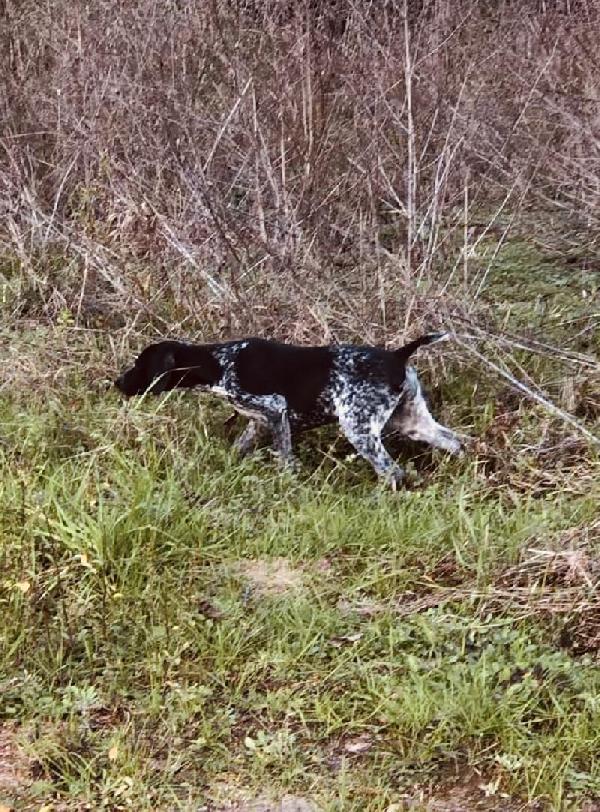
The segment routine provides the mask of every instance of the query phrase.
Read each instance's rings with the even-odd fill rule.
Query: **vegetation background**
[[[598,429],[600,420],[599,323],[600,245],[600,3],[596,0],[210,0],[140,0],[136,3],[3,0],[0,17],[0,804],[21,809],[287,809],[305,810],[598,809],[600,804]],[[144,343],[167,334],[205,341],[254,333],[302,342],[358,341],[396,346],[419,331],[441,326],[455,332],[455,344],[418,360],[440,418],[473,437],[466,461],[448,461],[415,448],[398,450],[412,459],[411,486],[398,495],[386,493],[331,432],[318,433],[301,446],[302,474],[280,474],[267,455],[240,462],[231,457],[227,412],[219,402],[182,396],[123,405],[108,382]]]

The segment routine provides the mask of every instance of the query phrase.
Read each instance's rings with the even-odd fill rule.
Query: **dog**
[[[227,399],[237,412],[247,417],[249,422],[234,446],[240,455],[249,454],[269,434],[283,464],[292,464],[292,436],[302,431],[335,422],[359,454],[369,462],[378,474],[396,489],[405,474],[383,445],[383,430],[397,432],[413,440],[424,442],[453,454],[461,453],[461,442],[452,431],[436,422],[429,410],[415,369],[407,364],[409,357],[420,347],[448,339],[448,333],[428,333],[396,350],[354,345],[300,346],[258,338],[252,338],[200,345],[171,340],[160,341],[145,348],[132,366],[115,380],[115,386],[127,397],[147,393],[157,394],[177,388],[197,388],[217,393]]]

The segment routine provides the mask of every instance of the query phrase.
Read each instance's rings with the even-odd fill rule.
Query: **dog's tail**
[[[425,334],[395,351],[396,358],[404,363],[408,360],[408,359],[419,347],[447,340],[450,338],[449,333],[444,332],[443,332]]]

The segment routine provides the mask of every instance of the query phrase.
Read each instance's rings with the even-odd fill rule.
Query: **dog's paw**
[[[393,471],[388,474],[385,479],[386,483],[388,483],[391,488],[393,492],[397,492],[400,488],[404,482],[405,478],[405,471],[398,467]]]
[[[301,465],[299,461],[295,456],[291,456],[283,457],[279,456],[278,459],[281,470],[289,473],[295,475],[299,474],[301,470]]]

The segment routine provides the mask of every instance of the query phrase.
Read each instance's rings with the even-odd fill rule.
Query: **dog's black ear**
[[[176,365],[175,355],[173,351],[169,351],[163,358],[163,365],[164,371],[168,371],[173,369]]]
[[[155,395],[173,388],[171,371],[175,368],[176,364],[175,354],[173,350],[169,349],[160,348],[157,352],[156,348],[151,357],[148,359],[145,373],[150,387],[150,391]]]
[[[175,386],[189,388],[216,384],[222,373],[220,364],[210,349],[202,346],[188,346],[177,351],[177,360],[173,368],[173,380],[177,380]]]

